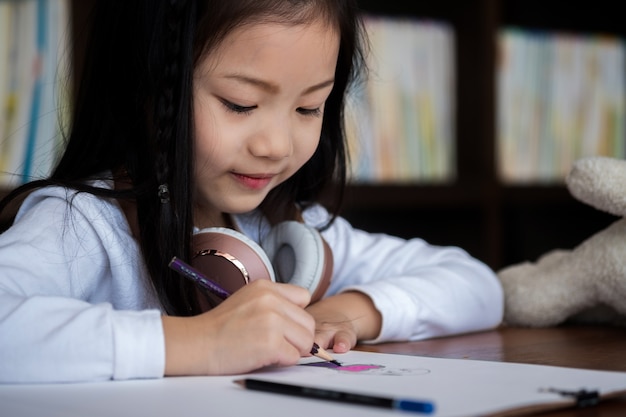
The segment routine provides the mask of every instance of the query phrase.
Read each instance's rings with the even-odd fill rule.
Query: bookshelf
[[[421,2],[359,0],[361,7],[368,13],[393,17],[410,17],[440,20],[451,24],[455,31],[456,111],[456,180],[448,185],[352,185],[348,190],[343,215],[357,227],[409,237],[422,237],[434,244],[461,246],[496,269],[514,263],[531,260],[554,248],[572,248],[613,221],[614,217],[589,207],[571,197],[562,183],[510,185],[500,180],[497,170],[497,118],[496,88],[498,51],[497,40],[501,29],[512,25],[533,30],[562,31],[585,35],[601,33],[626,38],[626,30],[616,4],[610,1],[600,0],[591,7],[585,2],[525,0],[484,0]]]
[[[596,0],[590,8],[587,2],[559,0],[544,1],[536,0],[445,0],[426,2],[407,2],[399,0],[358,0],[365,13],[379,16],[423,18],[447,22],[454,30],[454,83],[455,181],[444,184],[399,184],[356,183],[349,186],[342,214],[356,226],[375,232],[384,232],[404,237],[421,237],[434,244],[458,245],[496,269],[522,260],[531,260],[553,248],[571,248],[612,222],[614,217],[591,208],[573,199],[562,184],[542,184],[506,185],[498,177],[496,161],[497,73],[496,64],[498,56],[497,38],[501,29],[510,25],[534,29],[567,31],[584,34],[607,33],[626,38],[626,32],[618,2],[610,0]],[[80,67],[87,13],[95,0],[69,0],[71,9],[73,61],[74,68]]]
[[[54,155],[60,144],[60,137],[57,128],[59,119],[63,118],[59,109],[70,104],[73,84],[76,80],[71,72],[79,68],[82,60],[89,10],[96,0],[0,0],[0,167],[3,171],[37,177],[46,173],[54,160]],[[0,173],[0,197],[5,196],[17,181],[14,176]],[[8,226],[19,204],[19,200],[0,215],[0,233]]]

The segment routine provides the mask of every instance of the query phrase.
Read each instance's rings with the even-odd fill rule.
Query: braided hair
[[[154,139],[150,148],[152,155],[144,160],[148,165],[152,160],[154,165],[146,168],[146,173],[153,173],[153,178],[145,179],[152,184],[151,191],[146,199],[138,200],[137,208],[140,225],[143,254],[158,295],[166,311],[182,315],[195,314],[198,310],[194,287],[167,268],[165,263],[175,255],[188,257],[192,223],[191,219],[192,195],[189,187],[192,182],[190,164],[185,161],[192,152],[191,103],[191,92],[193,73],[193,46],[195,1],[170,0],[155,23],[148,62],[163,63],[148,69],[154,71],[150,78],[155,83],[149,91],[157,93],[149,97],[152,107],[153,131],[151,135]],[[166,235],[177,239],[163,239]]]

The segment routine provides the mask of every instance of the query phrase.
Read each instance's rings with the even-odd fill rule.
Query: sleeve
[[[115,234],[112,225],[106,226],[109,215],[102,207],[92,212],[84,210],[85,206],[77,196],[70,211],[65,198],[46,197],[34,204],[32,199],[24,203],[31,207],[21,212],[19,220],[8,230],[0,235],[0,383],[64,382],[163,377],[165,355],[161,315],[159,309],[139,308],[135,295],[137,278],[131,262],[122,261],[124,249]],[[106,247],[117,242],[119,255]],[[117,307],[114,303],[114,299],[122,299]],[[124,276],[121,280],[116,281],[115,276]]]
[[[379,335],[372,343],[390,341],[411,341],[494,328],[501,323],[503,312],[503,292],[495,273],[487,266],[458,247],[446,247],[434,246],[418,238],[407,240],[383,234],[374,234],[353,228],[346,220],[340,217],[322,232],[333,252],[334,262],[333,278],[326,295],[331,295],[350,290],[360,291],[368,295],[382,315],[382,328]],[[304,213],[307,223],[317,226],[324,224],[328,213],[319,206]]]

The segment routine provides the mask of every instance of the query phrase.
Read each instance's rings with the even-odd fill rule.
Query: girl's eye
[[[250,114],[253,110],[257,108],[257,106],[242,106],[228,101],[220,98],[220,102],[224,105],[227,110],[238,114],[242,114],[246,115]]]
[[[303,108],[299,108],[298,107],[297,112],[305,116],[316,117],[320,117],[322,113],[321,109],[320,108],[310,109]]]

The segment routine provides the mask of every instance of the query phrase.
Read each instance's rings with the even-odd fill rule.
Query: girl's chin
[[[217,195],[212,195],[211,198],[203,199],[195,205],[196,218],[201,219],[209,219],[213,217],[220,217],[222,213],[235,215],[247,213],[253,211],[259,207],[267,196],[267,192],[243,193],[239,193],[234,190],[231,192],[224,192]]]
[[[218,208],[219,212],[224,214],[231,215],[244,214],[253,211],[259,207],[263,201],[263,199],[256,199],[252,200],[242,199],[231,204],[223,204]],[[246,200],[248,201],[242,201]]]

